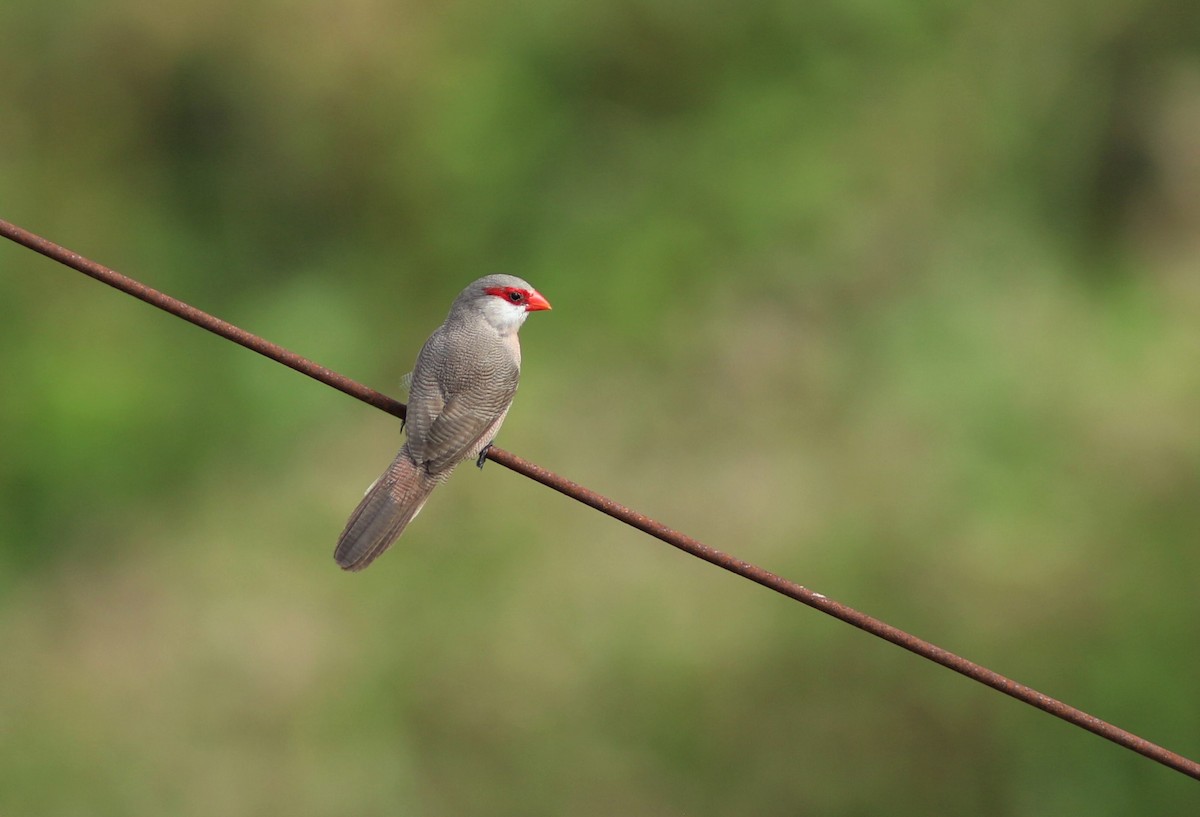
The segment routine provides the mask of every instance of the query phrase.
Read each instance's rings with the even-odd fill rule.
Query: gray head
[[[515,276],[500,274],[494,274],[478,279],[466,287],[456,298],[451,307],[448,321],[464,320],[480,316],[502,335],[517,332],[531,311],[551,309],[549,302],[527,282]]]

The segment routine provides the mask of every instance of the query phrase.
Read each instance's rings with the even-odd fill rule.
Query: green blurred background
[[[523,387],[499,443],[697,536],[1194,758],[1200,752],[1200,5],[1191,0],[978,4],[939,2],[457,3],[5,0],[0,18],[0,215],[389,393],[464,283],[494,270],[526,276],[556,307],[526,324]],[[1196,782],[684,555],[495,466],[461,469],[392,552],[364,575],[340,574],[330,552],[347,514],[400,444],[395,420],[5,241],[0,267],[0,815],[403,815],[1186,814],[1200,803]]]

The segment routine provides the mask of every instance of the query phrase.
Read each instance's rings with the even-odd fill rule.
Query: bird
[[[444,322],[429,336],[419,353],[411,375],[405,423],[406,439],[389,468],[374,482],[350,516],[336,546],[333,557],[343,570],[359,571],[367,567],[393,543],[420,511],[434,489],[447,480],[458,463],[474,459],[480,469],[511,405],[520,379],[521,355],[518,332],[531,312],[552,309],[548,300],[521,277],[494,273],[471,282],[455,299]]]

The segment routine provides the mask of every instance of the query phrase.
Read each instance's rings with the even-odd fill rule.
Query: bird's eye
[[[521,303],[524,299],[524,294],[519,291],[513,290],[508,293],[508,297],[511,302],[516,303]]]

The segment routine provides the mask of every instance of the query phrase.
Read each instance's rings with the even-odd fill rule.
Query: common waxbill
[[[509,409],[518,385],[521,359],[518,331],[531,311],[551,309],[549,302],[523,279],[508,275],[490,275],[472,282],[456,298],[444,323],[433,332],[421,349],[411,376],[406,422],[406,440],[392,464],[371,487],[351,515],[335,549],[335,560],[344,570],[361,571],[391,545],[422,508],[433,489],[447,479],[458,462],[475,458],[480,466]]]

